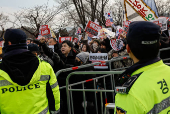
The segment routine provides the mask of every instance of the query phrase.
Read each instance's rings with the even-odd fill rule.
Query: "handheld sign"
[[[78,38],[74,38],[73,42],[76,43],[78,42]]]
[[[94,36],[97,36],[99,31],[103,28],[99,25],[91,21],[89,21],[85,29],[85,33],[86,32]]]
[[[113,37],[115,36],[115,32],[113,32],[105,28],[104,28],[100,30],[100,33],[103,33],[104,31],[105,34],[110,36]]]
[[[66,40],[72,41],[72,37],[59,37],[59,43],[61,43]]]
[[[90,53],[89,56],[89,61],[92,61],[92,63],[98,62],[102,62],[102,64],[96,65],[93,67],[96,69],[108,69],[108,65],[107,67],[106,63],[103,62],[108,60],[108,54],[106,53]]]
[[[41,25],[40,27],[41,35],[44,36],[50,34],[51,34],[50,29],[48,26],[49,25]]]
[[[116,51],[118,51],[122,49],[123,45],[123,41],[119,39],[112,39],[111,41],[110,39],[110,44],[112,48]]]

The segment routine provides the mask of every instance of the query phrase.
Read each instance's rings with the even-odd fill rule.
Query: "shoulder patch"
[[[116,114],[126,114],[128,112],[124,110],[123,109],[116,106]]]
[[[131,77],[121,86],[126,87],[127,87],[127,92],[129,92],[129,90],[130,90],[132,86],[138,78],[143,72],[138,74],[137,74]]]
[[[124,94],[128,94],[128,93],[130,90],[132,86],[138,78],[143,72],[138,74],[137,74],[129,78],[122,86],[118,87],[117,86],[115,92],[116,90],[116,93]]]

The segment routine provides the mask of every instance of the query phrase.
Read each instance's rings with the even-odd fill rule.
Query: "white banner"
[[[125,10],[126,20],[133,21],[145,21],[143,20],[148,21],[154,20],[158,18],[153,10],[148,6],[146,5],[148,4],[144,4],[146,3],[142,1],[144,0],[124,0],[124,6]]]
[[[92,61],[92,63],[98,62],[102,62],[102,64],[96,65],[93,67],[96,69],[108,69],[108,66],[105,65],[107,64],[103,62],[108,60],[108,54],[106,53],[90,53],[89,56],[89,61]]]

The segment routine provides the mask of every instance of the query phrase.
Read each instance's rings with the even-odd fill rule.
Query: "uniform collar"
[[[157,57],[153,59],[140,61],[136,63],[126,70],[121,76],[126,75],[127,75],[131,76],[132,74],[132,73],[141,68],[149,65],[157,62],[161,60],[159,57]]]

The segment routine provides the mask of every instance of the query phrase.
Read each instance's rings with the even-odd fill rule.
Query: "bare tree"
[[[4,27],[9,20],[9,17],[5,15],[2,13],[0,13],[0,26],[2,30],[2,31],[0,35],[0,37],[2,37],[4,33],[5,32]]]
[[[55,0],[59,3],[65,6],[66,10],[66,12],[65,12],[67,15],[69,20],[73,20],[71,21],[76,24],[76,25],[80,27],[84,30],[88,21],[90,20],[93,21],[96,19],[98,20],[100,25],[105,25],[105,20],[104,13],[106,5],[107,4],[109,0],[70,0],[72,1],[66,0]]]
[[[115,1],[110,7],[110,11],[112,12],[113,20],[116,25],[122,25],[122,23],[123,19],[122,21],[123,17],[122,18],[123,14],[123,8],[122,4],[120,0],[115,0]],[[108,7],[109,7],[109,6],[108,5]]]
[[[18,12],[16,13],[14,13],[15,18],[16,19],[12,22],[14,26],[17,26],[21,28],[29,33],[35,37],[37,37],[39,33],[39,29],[41,25],[45,25],[50,23],[51,22],[52,22],[56,15],[60,13],[61,11],[62,13],[63,6],[61,6],[49,8],[48,4],[44,4],[46,5],[40,5],[39,7],[39,5],[32,8],[24,8]]]
[[[169,16],[170,10],[170,1],[169,0],[165,1],[160,0],[156,0],[156,4],[158,12],[158,15],[161,16]]]

